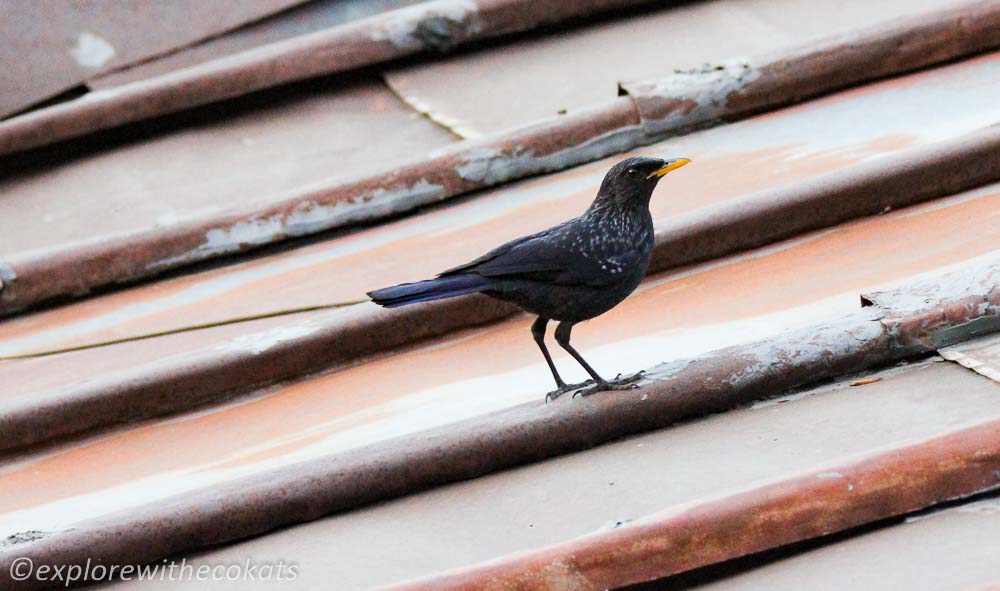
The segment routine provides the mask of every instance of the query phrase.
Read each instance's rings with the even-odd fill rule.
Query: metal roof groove
[[[804,540],[837,532],[882,519],[923,509],[932,505],[1000,488],[1000,420],[995,418],[927,440],[888,449],[877,450],[852,462],[824,466],[796,477],[649,515],[610,531],[596,533],[570,541],[419,580],[387,587],[398,591],[506,589],[604,589],[643,582]]]
[[[875,304],[831,323],[798,329],[760,343],[738,346],[694,359],[677,361],[651,370],[642,389],[612,397],[595,397],[569,404],[534,403],[317,460],[303,462],[97,520],[92,523],[0,550],[0,580],[9,575],[8,563],[16,557],[29,556],[39,563],[80,564],[90,556],[117,563],[147,562],[185,550],[225,542],[433,486],[587,448],[625,435],[667,426],[683,418],[717,411],[819,380],[930,352],[973,335],[1000,330],[1000,266],[990,260],[974,262],[947,273],[923,279],[893,291],[864,297]],[[952,496],[982,490],[979,470],[988,465],[991,479],[996,468],[987,462],[959,467]],[[978,435],[973,440],[977,446],[984,442]]]
[[[255,91],[309,78],[354,70],[425,52],[443,52],[462,44],[523,31],[611,10],[646,4],[651,0],[584,0],[556,3],[540,3],[523,0],[435,0],[397,9],[324,30],[276,42],[180,70],[88,94],[82,99],[37,110],[0,123],[0,154],[12,153],[125,124],[250,93]]]
[[[123,372],[107,374],[96,380],[37,394],[6,410],[0,435],[0,450],[24,446],[110,424],[182,410],[239,392],[317,371],[430,338],[503,319],[517,312],[514,308],[479,295],[393,311],[354,306],[315,317],[310,334],[278,343],[261,353],[215,347]],[[736,206],[725,204],[694,212],[658,229],[650,274],[753,248],[818,228],[832,226],[849,219],[875,214],[955,193],[988,181],[1000,173],[1000,127],[993,127],[957,140],[913,149],[822,176],[804,186],[798,183],[756,193]],[[927,171],[915,178],[913,170]]]
[[[166,270],[292,238],[359,223],[370,223],[482,188],[591,161],[700,126],[741,117],[854,84],[881,78],[989,49],[999,41],[993,33],[1000,24],[1000,4],[976,3],[951,10],[832,39],[766,58],[759,64],[740,63],[735,71],[715,69],[657,85],[634,86],[631,95],[585,112],[555,119],[544,124],[450,146],[426,159],[353,182],[311,186],[293,194],[273,197],[269,205],[230,210],[161,229],[143,227],[124,235],[100,236],[91,241],[8,255],[1,266],[9,270],[0,289],[0,313],[10,314],[58,296],[81,295],[97,287],[146,278]]]

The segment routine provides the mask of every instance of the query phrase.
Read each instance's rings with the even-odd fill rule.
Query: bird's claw
[[[646,374],[646,370],[641,370],[625,379],[629,381],[636,381],[642,377]],[[617,382],[623,382],[622,373],[618,373],[612,383]]]
[[[589,378],[586,381],[574,384],[565,384],[554,390],[546,394],[545,399],[545,403],[553,401],[563,394],[574,390],[578,391],[582,388],[591,384],[595,381]]]
[[[642,379],[645,372],[641,371],[625,378],[621,378],[619,373],[614,380],[610,381],[600,382],[588,387],[577,390],[573,395],[574,398],[578,396],[588,396],[597,392],[613,390],[623,390],[638,389],[639,385],[635,383]]]

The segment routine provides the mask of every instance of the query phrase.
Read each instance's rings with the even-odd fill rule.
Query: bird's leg
[[[577,361],[591,376],[595,383],[591,386],[578,391],[574,395],[579,394],[584,396],[602,391],[631,389],[639,387],[633,383],[641,379],[643,371],[625,378],[608,381],[602,378],[570,344],[570,339],[573,323],[567,322],[561,322],[554,333],[558,344],[573,356]]]
[[[546,402],[552,400],[569,391],[578,389],[590,383],[590,381],[584,382],[577,384],[566,384],[560,376],[548,350],[545,344],[544,339],[547,324],[549,319],[542,317],[538,317],[532,325],[531,330],[534,340],[538,345],[546,361],[558,388],[548,393],[545,398]]]

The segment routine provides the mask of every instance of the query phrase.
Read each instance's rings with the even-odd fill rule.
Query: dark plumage
[[[396,307],[472,293],[483,293],[515,304],[538,317],[532,328],[532,333],[543,354],[557,384],[557,389],[547,395],[547,399],[591,383],[567,385],[560,376],[544,343],[545,328],[550,319],[560,321],[555,334],[557,342],[575,358],[592,377],[593,385],[580,391],[585,394],[603,390],[630,388],[639,375],[612,381],[604,380],[569,343],[573,324],[601,315],[624,300],[640,283],[645,274],[653,248],[653,223],[648,206],[653,190],[664,174],[687,163],[687,159],[666,160],[638,157],[622,161],[609,170],[593,203],[581,216],[541,232],[513,240],[468,263],[445,271],[434,279],[376,290],[368,294],[375,303],[388,307]]]

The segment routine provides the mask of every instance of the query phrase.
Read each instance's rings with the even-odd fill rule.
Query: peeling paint
[[[482,32],[483,28],[482,23],[478,17],[478,8],[475,2],[464,0],[459,1],[443,0],[443,1],[403,8],[395,11],[384,18],[370,35],[371,40],[378,42],[388,41],[396,48],[409,51],[428,49],[444,52],[451,49],[466,37],[470,37]]]
[[[410,186],[396,189],[376,189],[351,201],[343,200],[331,205],[323,205],[307,200],[299,204],[289,213],[278,213],[264,217],[253,217],[236,223],[224,228],[214,228],[205,233],[205,242],[192,251],[177,256],[159,260],[148,265],[147,270],[155,271],[212,257],[240,251],[249,246],[269,244],[283,237],[296,237],[315,233],[338,226],[366,221],[409,210],[440,198],[447,193],[444,187],[422,179]]]
[[[165,212],[156,217],[154,221],[154,225],[161,228],[168,227],[187,222],[197,221],[198,219],[218,213],[221,209],[218,207],[206,207],[192,210],[177,211],[172,209]]]
[[[740,348],[741,355],[750,361],[738,372],[728,377],[726,383],[736,387],[745,387],[748,381],[760,380],[760,376],[782,371],[786,367],[810,363],[823,365],[825,359],[831,361],[847,358],[854,354],[859,346],[875,341],[884,335],[884,328],[877,320],[880,314],[876,311],[869,311],[868,318],[872,321],[860,323],[853,317],[842,318],[831,322],[816,324],[808,334],[792,328],[779,338],[756,342]]]
[[[748,58],[735,58],[716,65],[706,64],[702,67],[684,71],[676,69],[674,76],[658,80],[620,84],[620,94],[625,94],[633,98],[639,111],[644,131],[651,136],[658,136],[674,131],[717,120],[728,113],[728,97],[759,77],[759,70],[751,66]]]
[[[279,327],[265,331],[243,335],[216,347],[216,350],[227,351],[248,351],[256,356],[283,342],[294,340],[314,333],[321,328],[317,326],[293,325]]]
[[[862,294],[862,303],[879,307],[896,315],[911,315],[941,306],[942,302],[953,301],[972,296],[981,296],[989,292],[990,288],[1000,285],[1000,251],[993,252],[958,263],[944,273],[940,269],[923,275],[909,281],[900,289],[881,291]],[[988,302],[984,302],[985,306],[980,305],[976,312],[983,315],[989,307]]]
[[[14,295],[9,288],[17,278],[18,276],[16,272],[11,265],[1,258],[0,259],[0,300],[7,302],[14,300]]]
[[[0,548],[7,548],[18,545],[29,543],[46,538],[58,532],[33,529],[16,532],[0,539]]]
[[[70,56],[80,65],[87,68],[97,69],[103,66],[116,55],[114,47],[107,41],[101,37],[88,31],[84,31],[78,35],[75,46],[69,50]]]
[[[548,154],[536,156],[532,149],[520,146],[507,150],[491,146],[486,146],[470,149],[463,154],[463,163],[456,168],[456,172],[464,180],[489,185],[493,185],[533,174],[556,171],[626,151],[644,142],[641,126],[626,126],[594,137],[577,145]]]
[[[882,323],[888,328],[895,352],[899,355],[929,353],[982,334],[1000,330],[1000,251],[995,251],[950,267],[940,275],[925,274],[900,289],[861,294],[862,305],[882,309]]]

